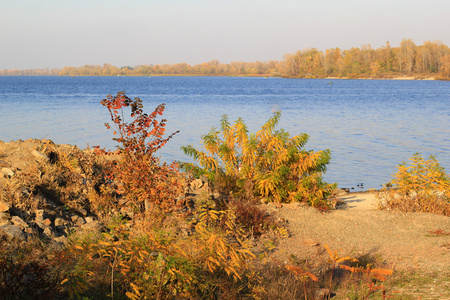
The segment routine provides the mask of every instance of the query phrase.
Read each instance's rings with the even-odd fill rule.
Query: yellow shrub
[[[403,163],[398,166],[398,170],[393,179],[379,192],[377,196],[379,200],[380,208],[391,209],[397,209],[406,212],[412,212],[416,211],[438,213],[436,214],[450,215],[450,180],[444,169],[439,164],[437,160],[431,155],[427,160],[423,158],[417,153],[410,159],[411,165]]]

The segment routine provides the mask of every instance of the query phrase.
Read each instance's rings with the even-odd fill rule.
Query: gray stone
[[[7,212],[5,213],[9,212],[10,208],[11,208],[11,204],[8,203],[3,201],[0,201],[0,212]]]
[[[34,157],[41,161],[49,161],[49,157],[44,154],[36,150],[32,150],[31,153]]]
[[[25,240],[25,235],[19,227],[15,225],[4,225],[0,227],[0,231],[2,231],[6,234],[12,238],[16,238],[23,241]]]
[[[29,225],[19,217],[18,216],[14,216],[11,218],[11,222],[12,221],[14,225],[18,226],[21,230],[25,230],[24,229],[29,227]]]

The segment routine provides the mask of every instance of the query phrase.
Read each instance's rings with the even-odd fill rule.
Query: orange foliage
[[[169,165],[160,162],[159,158],[155,157],[154,153],[166,144],[178,131],[164,138],[166,119],[156,120],[158,116],[163,114],[164,104],[159,105],[150,115],[143,112],[142,102],[138,97],[133,100],[126,96],[124,92],[120,92],[115,96],[109,96],[101,102],[109,111],[115,128],[114,134],[119,136],[113,139],[119,143],[118,150],[120,157],[118,162],[110,166],[109,179],[116,184],[116,193],[124,196],[128,205],[137,213],[151,210],[154,204],[166,212],[172,210],[176,203],[176,198],[181,190],[181,182],[177,164],[173,163]],[[124,114],[123,108],[130,107],[132,121],[128,123],[123,119]],[[110,123],[104,123],[107,128],[111,128]]]

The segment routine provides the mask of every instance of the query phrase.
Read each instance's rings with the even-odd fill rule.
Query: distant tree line
[[[419,47],[410,39],[403,39],[399,47],[391,47],[388,41],[383,47],[375,49],[369,44],[347,50],[342,50],[338,48],[328,49],[324,52],[313,48],[302,49],[290,54],[285,54],[282,61],[252,62],[232,62],[226,65],[215,60],[191,66],[185,63],[154,65],[125,66],[120,68],[110,64],[98,65],[86,65],[82,67],[66,67],[59,69],[0,70],[0,75],[48,75],[71,76],[148,76],[157,75],[232,76],[276,76],[290,78],[325,78],[329,77],[348,78],[387,78],[402,75],[408,75],[420,78],[429,75],[443,79],[450,79],[450,49],[440,41],[427,41]]]

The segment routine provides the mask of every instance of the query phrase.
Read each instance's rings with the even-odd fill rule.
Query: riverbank
[[[448,267],[450,263],[450,224],[449,217],[423,213],[403,213],[377,210],[376,192],[360,192],[348,193],[340,190],[335,199],[336,210],[321,212],[302,203],[281,204],[267,203],[256,206],[274,219],[280,228],[286,228],[287,234],[279,236],[270,231],[253,240],[255,253],[263,249],[270,260],[280,266],[297,264],[317,275],[327,274],[329,266],[325,244],[342,257],[347,256],[394,271],[393,279],[387,283],[390,292],[399,290],[401,295],[426,296],[437,298],[450,297],[450,273]],[[0,188],[2,192],[0,203],[0,231],[23,241],[41,236],[52,249],[63,249],[68,245],[70,233],[104,232],[108,226],[105,216],[99,215],[86,198],[92,197],[87,190],[89,170],[85,167],[91,158],[90,151],[85,152],[72,145],[55,145],[49,140],[29,139],[25,141],[0,142]],[[206,183],[198,180],[190,184],[190,196],[205,197],[209,190]],[[57,193],[50,193],[51,187],[42,179],[49,176],[60,183],[63,189]],[[337,299],[347,299],[350,288],[341,286],[335,291]],[[52,165],[69,171],[52,176]],[[427,278],[434,278],[436,284],[421,284]],[[17,195],[16,201],[7,201],[11,195]],[[127,210],[120,211],[126,215]]]

